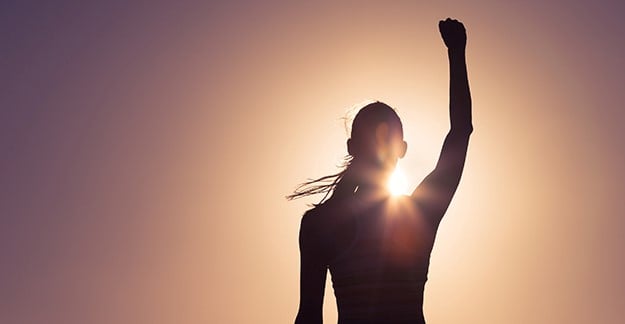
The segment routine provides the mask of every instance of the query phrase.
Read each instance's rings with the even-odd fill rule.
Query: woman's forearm
[[[450,67],[450,114],[451,132],[468,133],[472,133],[471,98],[467,74],[465,48],[455,49],[448,49],[448,55]]]

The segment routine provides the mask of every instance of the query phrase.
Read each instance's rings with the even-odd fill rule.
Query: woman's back
[[[413,198],[406,196],[387,196],[376,199],[359,199],[356,194],[353,198],[339,201],[332,199],[306,213],[302,222],[301,236],[309,242],[311,250],[315,250],[330,270],[339,313],[339,323],[424,323],[422,307],[423,303],[423,294],[437,223],[432,221],[435,217],[426,214]]]

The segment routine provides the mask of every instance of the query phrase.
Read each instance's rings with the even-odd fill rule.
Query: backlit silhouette
[[[289,199],[319,193],[326,193],[321,202],[303,215],[300,231],[301,272],[300,304],[295,323],[322,323],[322,309],[327,270],[331,272],[340,324],[357,323],[425,323],[423,311],[423,294],[428,271],[430,255],[439,223],[446,211],[460,181],[472,127],[471,116],[471,102],[465,60],[466,34],[463,24],[450,18],[439,22],[439,30],[447,48],[450,66],[450,130],[445,139],[436,167],[409,196],[391,196],[385,184],[399,161],[406,152],[407,144],[403,139],[402,123],[393,109],[384,103],[376,102],[367,105],[358,112],[353,121],[350,138],[347,142],[349,157],[340,173],[303,183]]]

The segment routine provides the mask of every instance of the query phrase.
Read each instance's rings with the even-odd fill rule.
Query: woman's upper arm
[[[432,215],[437,226],[446,211],[457,188],[463,171],[467,150],[470,132],[452,132],[446,136],[436,168],[420,183],[411,196],[415,199],[428,215]]]
[[[319,244],[319,238],[310,218],[316,216],[307,214],[302,219],[299,238],[300,254],[300,304],[295,324],[314,323],[322,323],[322,310],[327,270],[327,266],[323,261]]]

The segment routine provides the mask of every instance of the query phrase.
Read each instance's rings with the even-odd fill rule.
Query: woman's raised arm
[[[439,22],[439,29],[443,40],[448,49],[448,54],[450,69],[450,130],[445,139],[436,167],[422,182],[415,190],[412,195],[427,212],[435,217],[434,221],[438,224],[448,207],[459,183],[463,170],[470,135],[473,130],[471,112],[471,99],[467,74],[465,53],[466,43],[466,32],[464,26],[461,22],[449,18]]]

